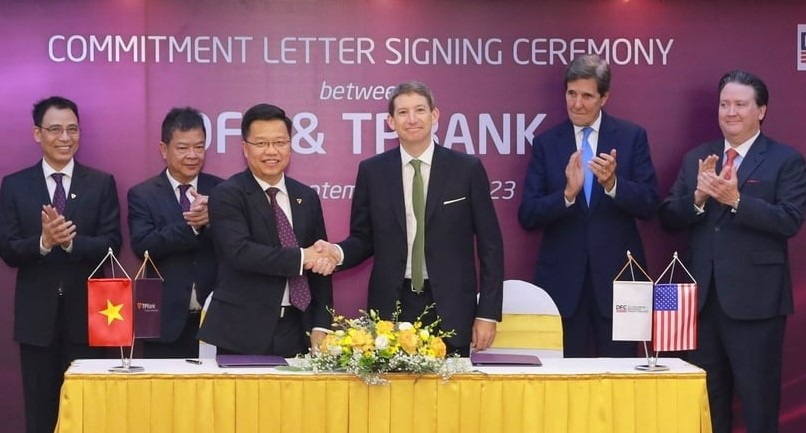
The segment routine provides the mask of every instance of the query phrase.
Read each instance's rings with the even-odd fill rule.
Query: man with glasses
[[[88,347],[87,279],[110,248],[117,253],[121,242],[118,200],[114,178],[110,175],[80,164],[73,158],[79,147],[80,130],[78,109],[75,103],[65,98],[55,96],[36,102],[33,111],[33,138],[42,148],[42,159],[33,166],[4,177],[0,190],[0,255],[9,266],[18,268],[15,298],[14,338],[19,344],[27,432],[53,432],[58,412],[59,395],[64,371],[75,358],[105,358],[105,349]]]
[[[160,337],[156,340],[145,340],[143,354],[144,358],[198,358],[199,347],[197,336],[201,309],[216,279],[217,262],[210,232],[208,212],[208,193],[223,179],[201,172],[204,165],[206,132],[202,116],[196,109],[187,107],[171,109],[162,122],[160,151],[167,167],[155,176],[128,190],[128,220],[133,251],[142,259],[147,251],[163,277],[162,292]]]
[[[220,262],[218,279],[206,317],[199,334],[200,339],[217,346],[218,353],[233,354],[278,355],[290,358],[306,352],[309,346],[318,347],[332,321],[332,289],[330,277],[312,274],[304,270],[324,255],[316,253],[312,246],[317,239],[326,237],[322,208],[317,193],[309,187],[285,175],[292,154],[291,141],[292,122],[282,109],[270,104],[259,104],[244,112],[241,127],[243,140],[242,149],[249,168],[223,182],[211,192],[209,200],[210,221],[213,239]],[[305,336],[310,331],[310,342]]]

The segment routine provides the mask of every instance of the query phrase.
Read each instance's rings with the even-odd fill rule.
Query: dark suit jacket
[[[497,217],[492,203],[487,175],[479,159],[436,145],[431,168],[425,209],[425,260],[437,313],[442,320],[443,329],[456,331],[457,335],[450,341],[457,346],[466,346],[471,341],[471,328],[475,317],[501,320],[503,273],[503,244]],[[388,318],[394,310],[402,289],[407,257],[407,243],[400,149],[396,148],[361,162],[359,166],[352,206],[349,238],[339,244],[345,253],[343,268],[357,265],[369,256],[374,254],[374,265],[370,277],[368,306]],[[476,251],[480,264],[480,284],[477,280]],[[477,304],[476,293],[480,287],[480,296]]]
[[[49,346],[53,340],[56,327],[59,286],[63,289],[64,312],[71,342],[82,343],[88,342],[87,309],[87,279],[107,253],[109,248],[118,254],[121,242],[119,204],[114,178],[110,175],[82,165],[76,161],[64,215],[75,224],[77,231],[71,254],[66,252],[59,246],[54,246],[48,255],[40,255],[41,215],[42,206],[51,202],[40,161],[34,166],[6,176],[0,188],[0,256],[10,266],[18,268],[15,295],[14,339],[21,343],[39,346]],[[99,271],[96,276],[104,275]]]
[[[217,263],[210,231],[204,226],[197,236],[184,219],[178,200],[164,169],[161,173],[131,188],[128,193],[128,220],[131,237],[131,248],[142,260],[146,250],[164,279],[162,288],[161,329],[160,342],[174,342],[181,334],[187,320],[192,288],[195,282],[198,304],[203,305],[215,282],[217,273]],[[198,179],[198,193],[206,195],[223,179],[200,172]]]
[[[219,261],[219,278],[214,291],[212,300],[199,334],[199,338],[211,344],[243,353],[265,353],[270,347],[275,326],[279,317],[282,298],[288,277],[298,275],[301,258],[299,248],[282,248],[270,202],[248,169],[222,182],[212,191],[209,198],[210,225]],[[286,175],[285,180],[291,203],[293,227],[300,247],[308,247],[319,239],[327,239],[321,205],[317,192]],[[311,291],[312,300],[304,315],[304,326],[308,331],[313,327],[329,328],[333,318],[327,309],[332,307],[332,287],[330,278],[305,271]]]
[[[763,319],[793,313],[793,298],[788,260],[788,239],[796,234],[803,224],[806,201],[806,181],[804,159],[802,155],[790,147],[773,141],[762,134],[756,139],[739,167],[737,180],[741,199],[736,214],[730,208],[710,199],[706,202],[704,213],[697,215],[694,206],[694,192],[697,183],[698,161],[712,154],[722,156],[724,152],[724,139],[707,143],[688,152],[684,157],[681,169],[669,196],[661,206],[660,219],[666,229],[687,229],[689,233],[689,247],[686,263],[699,285],[699,303],[701,309],[708,295],[707,291],[713,276],[723,311],[730,317],[739,320]]]
[[[527,230],[543,229],[543,239],[539,250],[534,282],[550,294],[563,316],[570,316],[576,310],[582,291],[586,268],[589,263],[594,291],[599,310],[604,317],[612,317],[612,282],[627,260],[626,251],[629,250],[642,266],[646,266],[642,243],[635,218],[648,219],[655,214],[658,202],[658,187],[654,168],[651,159],[645,130],[635,124],[612,117],[603,112],[598,140],[597,153],[608,153],[615,148],[617,152],[617,182],[615,199],[606,195],[603,188],[594,178],[590,208],[582,191],[573,205],[566,208],[564,196],[566,181],[565,169],[572,153],[577,151],[573,125],[568,119],[535,138],[524,186],[524,192],[518,215],[520,224]]]

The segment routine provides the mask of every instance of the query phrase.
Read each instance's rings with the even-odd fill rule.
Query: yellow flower
[[[352,337],[352,346],[361,352],[374,349],[374,339],[370,333],[362,329],[353,328],[348,331],[348,335]]]
[[[430,348],[433,352],[434,356],[438,358],[445,358],[447,349],[445,344],[441,337],[434,337],[429,344]]]
[[[413,329],[409,329],[400,332],[399,338],[399,342],[404,351],[409,354],[413,354],[417,352],[417,349],[420,343],[417,333]]]
[[[394,329],[394,325],[395,324],[390,321],[382,320],[376,323],[376,332],[379,334],[391,334]]]
[[[427,342],[430,336],[428,329],[421,329],[419,332],[420,338],[421,338],[423,342]]]

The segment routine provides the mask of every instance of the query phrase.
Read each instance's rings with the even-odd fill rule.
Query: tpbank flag
[[[798,37],[797,44],[797,70],[802,71],[806,71],[806,24],[799,24],[797,33]]]
[[[133,330],[132,297],[132,281],[127,278],[99,278],[88,280],[88,334],[90,346],[128,346],[132,345]]]

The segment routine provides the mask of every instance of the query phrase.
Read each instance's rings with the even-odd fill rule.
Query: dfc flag
[[[90,346],[131,346],[133,334],[132,283],[129,278],[100,278],[88,280],[88,329]]]
[[[679,351],[697,349],[697,283],[679,283],[677,284],[657,284],[654,289],[653,304],[653,350],[658,351]]]

